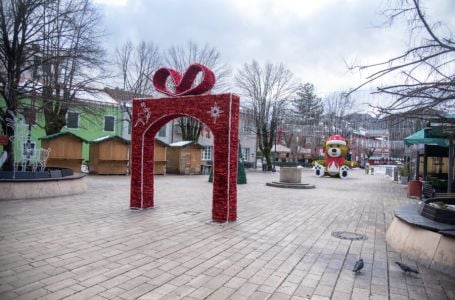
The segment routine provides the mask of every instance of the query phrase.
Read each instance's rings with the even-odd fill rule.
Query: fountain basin
[[[62,196],[78,194],[85,192],[87,189],[87,184],[85,178],[86,174],[74,173],[71,169],[59,168],[51,168],[41,172],[14,172],[4,171],[0,172],[0,200],[36,199]]]

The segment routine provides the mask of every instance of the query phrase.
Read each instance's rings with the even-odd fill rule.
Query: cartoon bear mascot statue
[[[340,135],[331,135],[324,143],[323,151],[324,149],[325,160],[316,162],[315,169],[315,175],[319,177],[323,177],[324,175],[328,175],[334,177],[338,176],[343,179],[348,178],[348,173],[349,167],[346,165],[350,162],[345,161],[345,157],[348,153],[349,150],[348,145],[348,141]]]

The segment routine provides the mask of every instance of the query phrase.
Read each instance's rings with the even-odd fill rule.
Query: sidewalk
[[[265,186],[266,182],[279,180],[279,173],[247,172],[248,184],[238,186],[238,221],[228,224],[210,223],[212,184],[207,182],[208,176],[157,176],[155,180],[155,208],[143,211],[129,210],[129,176],[88,176],[89,191],[81,195],[49,199],[0,202],[0,299],[267,299],[455,299],[455,280],[419,265],[389,248],[385,241],[385,232],[393,217],[393,208],[415,201],[407,198],[404,186],[392,182],[383,175],[365,175],[363,170],[353,170],[348,180],[325,177],[319,178],[313,176],[311,170],[304,170],[302,182],[316,185],[316,189],[306,190],[279,189]],[[369,238],[364,241],[341,240],[332,236],[333,231],[346,231],[364,234]],[[395,264],[397,260],[420,269],[418,275],[405,275]],[[365,268],[356,276],[351,270],[359,256],[365,260]]]

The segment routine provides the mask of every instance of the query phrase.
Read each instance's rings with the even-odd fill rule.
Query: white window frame
[[[213,151],[213,147],[211,146],[204,146],[201,150],[201,161],[211,161],[213,156],[212,155]]]
[[[250,154],[250,148],[243,148],[242,146],[242,154],[243,158],[245,161],[249,161],[250,157],[249,158]]]

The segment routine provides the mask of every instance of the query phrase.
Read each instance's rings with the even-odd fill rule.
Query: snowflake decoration
[[[208,112],[210,114],[214,121],[215,124],[217,119],[223,112],[217,104],[216,101],[214,104]]]
[[[135,128],[140,122],[143,126],[144,125],[149,121],[151,114],[151,112],[144,102],[143,102],[139,105],[141,105],[143,112],[142,112],[138,114],[138,118],[134,126]]]

